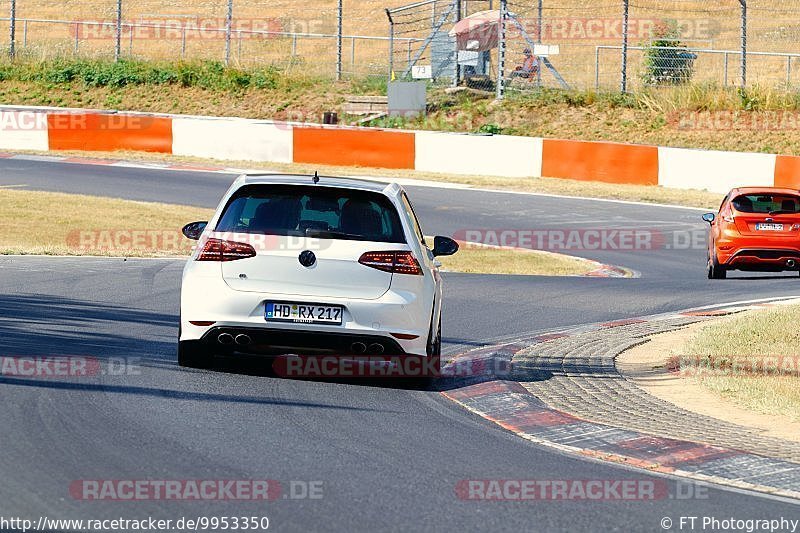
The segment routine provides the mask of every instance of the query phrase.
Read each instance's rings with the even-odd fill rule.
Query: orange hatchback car
[[[800,191],[782,188],[762,187],[744,187],[731,190],[722,202],[718,214],[708,213],[702,217],[710,226],[708,252],[708,278],[713,279],[724,279],[728,270],[777,272],[800,269]]]

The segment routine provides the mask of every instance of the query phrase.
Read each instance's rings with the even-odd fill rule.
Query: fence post
[[[622,54],[621,90],[622,94],[627,92],[627,73],[628,51],[628,40],[629,18],[629,0],[623,0],[623,31]]]
[[[336,75],[336,79],[340,81],[342,79],[343,61],[343,0],[338,0],[337,15],[337,54]]]
[[[186,25],[184,24],[182,29],[181,46],[181,58],[184,59],[186,55],[187,36],[186,31]]]
[[[454,37],[454,61],[453,74],[452,87],[457,87],[459,84],[461,76],[461,71],[459,61],[458,39]],[[456,24],[462,19],[462,7],[461,0],[452,0],[455,2],[454,17],[454,24]]]
[[[507,0],[500,0],[499,42],[498,55],[498,66],[497,89],[496,98],[499,100],[503,98],[505,93],[504,79],[505,75],[505,70],[506,48],[507,44],[506,39],[507,27],[506,22],[508,11],[508,7]]]
[[[543,42],[542,38],[543,28],[543,0],[538,0],[537,19],[537,42],[541,44]]]
[[[542,43],[543,21],[543,0],[538,0],[537,21],[537,41],[540,45]],[[539,67],[537,70],[537,86],[541,88],[542,82],[542,74],[541,61],[539,61]]]
[[[15,43],[16,35],[16,0],[11,0],[10,9],[10,30],[9,55],[10,59],[14,60],[16,53],[16,41]]]
[[[389,21],[389,69],[388,78],[389,82],[394,81],[392,80],[394,73],[394,22],[390,10],[387,8],[385,11]]]
[[[117,0],[116,14],[115,37],[115,61],[119,61],[121,56],[121,46],[122,24],[122,0]]]
[[[226,25],[226,30],[225,57],[225,66],[229,65],[230,59],[231,47],[232,29],[233,7],[233,0],[228,0],[227,4]]]
[[[746,0],[739,0],[741,5],[741,80],[740,82],[742,91],[746,88],[747,84],[747,4]]]

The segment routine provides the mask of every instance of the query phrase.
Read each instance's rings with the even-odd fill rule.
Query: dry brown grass
[[[3,206],[0,216],[0,254],[91,255],[145,257],[150,256],[181,256],[191,251],[192,242],[182,236],[180,230],[188,222],[207,219],[213,212],[201,208],[58,193],[36,192],[14,189],[0,189],[0,202]]]
[[[194,242],[182,237],[180,230],[187,222],[210,219],[212,210],[191,207],[58,193],[39,192],[0,188],[0,202],[4,207],[0,215],[0,255],[71,255],[139,257],[177,257],[189,255]],[[563,255],[534,251],[464,247],[457,255],[441,259],[447,271],[489,274],[554,275],[583,275],[596,268],[592,262]]]
[[[800,317],[800,305],[795,305],[762,311],[743,313],[707,326],[684,345],[680,369],[691,375],[705,387],[748,408],[767,413],[781,413],[800,421],[800,332],[796,326]]]
[[[444,270],[457,272],[482,274],[533,275],[576,276],[585,275],[597,268],[595,263],[580,258],[536,250],[515,249],[479,246],[468,243],[462,243],[459,252],[453,256],[439,258]]]

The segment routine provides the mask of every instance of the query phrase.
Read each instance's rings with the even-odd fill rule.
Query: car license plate
[[[343,317],[343,308],[338,306],[331,306],[308,304],[267,302],[265,308],[265,317],[267,321],[318,324],[328,324],[341,325]]]
[[[761,231],[784,231],[784,224],[764,223],[757,223],[756,226],[756,230]]]

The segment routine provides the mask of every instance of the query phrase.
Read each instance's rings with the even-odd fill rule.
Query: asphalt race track
[[[0,377],[2,443],[0,450],[0,516],[79,518],[174,518],[206,516],[268,516],[277,531],[356,530],[489,531],[493,530],[660,531],[661,517],[712,516],[723,518],[798,518],[798,505],[761,495],[711,487],[703,499],[611,502],[561,501],[525,502],[476,502],[459,500],[454,488],[461,479],[660,479],[640,471],[564,455],[520,439],[452,404],[437,392],[394,383],[327,382],[278,379],[251,365],[224,367],[218,372],[179,370],[175,358],[181,261],[0,257],[0,355],[85,355],[102,359],[136,361],[136,371],[79,380],[53,380]],[[577,254],[641,272],[638,279],[548,278],[446,274],[444,351],[454,353],[503,339],[595,321],[606,321],[718,303],[800,294],[800,279],[789,273],[777,276],[732,274],[730,280],[707,281],[704,249],[661,246],[657,249],[586,251]],[[468,229],[578,229],[649,228],[671,238],[705,228],[696,210],[575,199],[408,186],[426,233],[449,235]],[[225,175],[0,159],[0,185],[214,207],[233,177]],[[70,483],[90,479],[274,479],[282,483],[320,481],[324,487],[322,499],[287,498],[272,502],[79,501],[69,496]]]

